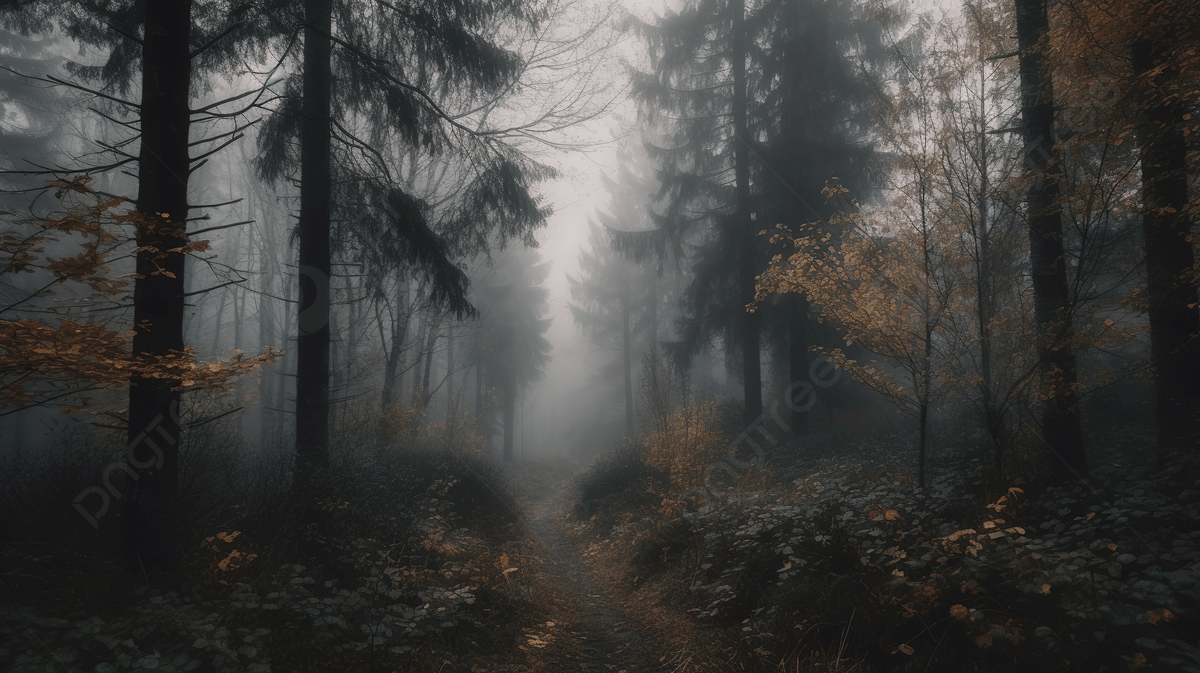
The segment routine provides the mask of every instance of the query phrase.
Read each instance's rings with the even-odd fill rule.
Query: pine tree
[[[91,3],[39,1],[3,6],[5,22],[28,35],[56,29],[80,43],[109,51],[104,66],[71,65],[72,73],[82,80],[102,82],[102,92],[73,83],[67,85],[111,100],[126,110],[137,110],[137,121],[125,125],[136,129],[140,142],[137,157],[109,147],[117,157],[110,165],[74,167],[76,172],[105,170],[136,163],[138,170],[136,279],[133,292],[133,356],[145,365],[184,353],[183,327],[185,287],[184,258],[200,244],[191,243],[185,226],[189,214],[188,178],[197,163],[223,147],[224,143],[192,157],[190,131],[195,120],[221,120],[220,102],[195,110],[190,106],[192,87],[207,88],[206,78],[229,69],[263,41],[262,25],[254,19],[255,7],[223,0],[204,1]],[[155,576],[173,573],[178,563],[176,498],[181,430],[178,410],[183,380],[177,376],[147,377],[134,372],[130,381],[128,415],[129,461],[147,466],[133,483],[121,521],[131,571]],[[122,98],[135,83],[140,83],[141,99],[137,103]],[[224,135],[238,139],[236,131]]]
[[[749,106],[747,62],[750,43],[743,0],[720,2],[686,2],[678,12],[670,11],[652,23],[637,26],[646,39],[654,72],[635,74],[635,92],[652,122],[658,114],[673,116],[662,146],[648,146],[652,159],[658,163],[661,188],[658,197],[667,201],[665,211],[655,222],[667,239],[681,241],[692,228],[703,229],[705,244],[693,264],[694,280],[682,297],[688,314],[681,321],[681,340],[670,345],[669,354],[683,366],[716,335],[724,337],[727,349],[736,343],[741,348],[745,420],[754,421],[762,412],[759,317],[743,309],[754,297],[754,279],[760,263],[751,213]]]
[[[653,343],[657,294],[654,281],[654,272],[624,258],[612,248],[610,235],[594,221],[589,221],[588,249],[581,248],[578,257],[580,276],[576,278],[568,276],[568,284],[573,301],[570,308],[576,324],[594,344],[617,355],[614,361],[623,385],[625,425],[626,434],[631,437],[634,432],[634,362],[640,360],[641,345]]]
[[[841,235],[831,223],[837,210],[822,193],[827,181],[834,178],[854,195],[870,195],[873,187],[876,160],[869,114],[878,103],[878,66],[888,61],[880,40],[897,20],[889,8],[857,2],[776,1],[765,2],[755,10],[752,23],[760,27],[765,48],[756,51],[754,116],[763,141],[756,145],[755,183],[761,185],[756,206],[763,215],[763,224],[783,224],[795,233],[807,226]],[[773,326],[787,365],[788,379],[793,382],[808,379],[809,351],[820,328],[811,317],[807,298],[798,292],[783,299],[778,305],[762,305],[763,320]],[[807,428],[807,414],[793,410],[791,426],[800,434]]]
[[[551,265],[540,261],[540,255],[533,249],[520,247],[511,249],[496,267],[491,277],[476,289],[476,304],[482,308],[481,350],[485,375],[492,386],[498,389],[502,398],[504,434],[503,459],[512,462],[516,413],[521,398],[532,384],[541,378],[550,359],[551,345],[544,335],[552,319],[544,318],[548,293],[544,285]]]
[[[329,310],[326,302],[331,254],[337,254],[347,240],[359,240],[380,260],[425,278],[433,306],[447,307],[460,317],[475,313],[467,298],[467,276],[454,260],[514,237],[532,243],[531,232],[544,223],[547,211],[530,192],[532,183],[553,173],[499,140],[485,128],[468,128],[451,113],[489,102],[509,88],[520,74],[520,58],[497,41],[503,30],[537,25],[543,9],[510,0],[461,0],[433,5],[417,1],[369,4],[338,0],[306,0],[303,18],[281,12],[280,25],[304,26],[305,48],[300,70],[286,81],[282,105],[268,119],[260,136],[260,174],[273,181],[288,179],[292,165],[300,164],[301,208],[299,234],[302,304],[297,406],[297,456],[300,482],[310,482],[327,461]],[[451,206],[441,208],[441,221],[434,220],[431,205],[411,189],[417,153],[452,156],[459,184]],[[401,158],[411,158],[407,184],[394,148]],[[293,150],[298,135],[300,156]]]
[[[798,301],[747,314],[756,275],[766,266],[765,243],[756,234],[777,220],[794,224],[830,217],[819,209],[824,181],[841,176],[852,186],[864,179],[872,152],[863,137],[871,89],[868,65],[880,57],[879,34],[893,20],[888,12],[866,13],[867,4],[853,2],[813,3],[770,0],[749,5],[735,2],[690,2],[639,28],[648,41],[654,73],[636,75],[635,90],[652,120],[664,126],[664,140],[650,150],[661,171],[660,199],[668,204],[655,222],[665,238],[678,241],[690,236],[699,243],[690,261],[694,279],[681,298],[686,308],[678,342],[671,344],[670,353],[682,364],[718,336],[730,351],[740,347],[747,422],[761,414],[760,329],[768,323],[786,323],[792,372],[798,378],[807,353],[806,308]],[[658,109],[671,119],[655,117]]]

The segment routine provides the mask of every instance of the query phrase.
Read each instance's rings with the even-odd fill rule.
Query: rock
[[[1137,559],[1132,554],[1126,553],[1119,556],[1118,555],[1117,562],[1126,565],[1133,563]]]

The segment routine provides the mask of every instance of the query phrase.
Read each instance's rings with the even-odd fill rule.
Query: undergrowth
[[[70,505],[76,492],[98,481],[103,469],[120,451],[119,443],[97,434],[70,433],[52,450],[11,459],[3,468],[4,536],[0,560],[0,669],[18,671],[434,671],[469,670],[466,662],[504,656],[517,641],[534,597],[513,575],[525,555],[522,521],[505,471],[479,450],[480,441],[456,427],[428,426],[413,436],[412,427],[391,422],[382,434],[368,418],[356,419],[335,439],[318,520],[307,530],[300,529],[298,497],[290,489],[291,446],[284,442],[259,447],[240,440],[232,423],[187,436],[181,453],[182,569],[172,586],[154,589],[122,569],[116,536],[119,502],[92,528]]]
[[[676,507],[682,485],[671,479],[647,480],[650,453],[629,443],[619,453],[598,461],[578,476],[577,531],[596,568],[616,568],[632,604],[669,604],[707,632],[708,656],[681,660],[679,671],[1009,671],[1200,670],[1200,646],[1194,628],[1200,597],[1200,484],[1194,464],[1129,471],[1124,446],[1094,452],[1098,466],[1090,482],[1059,489],[1018,481],[999,493],[981,460],[943,455],[924,492],[915,487],[900,437],[840,434],[835,439],[842,450],[816,451],[809,459],[797,456],[800,445],[773,446],[774,479],[751,484],[744,478],[718,497]],[[586,499],[602,483],[603,498]]]

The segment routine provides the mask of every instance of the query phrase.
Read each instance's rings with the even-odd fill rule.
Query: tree
[[[436,309],[448,308],[461,318],[475,312],[467,298],[467,277],[455,261],[514,238],[532,244],[532,232],[544,223],[548,211],[531,192],[531,184],[553,174],[505,139],[534,136],[569,124],[571,107],[559,100],[552,103],[540,117],[498,129],[490,118],[529,72],[516,47],[524,37],[537,38],[537,28],[560,3],[541,2],[534,5],[506,0],[461,0],[435,5],[415,1],[369,4],[324,0],[306,5],[308,42],[301,73],[287,79],[282,104],[266,123],[260,138],[262,176],[283,181],[297,158],[292,148],[297,133],[313,139],[301,141],[302,195],[312,193],[312,217],[302,213],[301,259],[311,260],[313,290],[305,293],[305,319],[312,318],[312,351],[328,351],[328,311],[318,299],[327,276],[322,250],[338,253],[343,241],[359,240],[381,260],[424,278]],[[306,392],[298,398],[298,415],[320,425],[328,413],[327,366],[314,358],[299,375]],[[412,189],[412,178],[433,159],[450,165],[451,189],[432,204]],[[322,433],[314,431],[298,437],[299,479],[310,482],[326,451]],[[331,195],[329,216],[320,204],[326,191]],[[324,115],[326,85],[332,102]],[[546,54],[539,54],[541,66],[549,67]],[[297,120],[309,119],[306,133]],[[399,163],[393,149],[409,160]],[[570,52],[561,42],[554,49]],[[322,147],[331,142],[328,157]],[[330,218],[340,223],[330,230]]]
[[[857,342],[868,351],[885,357],[902,371],[905,385],[898,385],[886,371],[848,359],[838,348],[829,352],[853,377],[889,397],[918,422],[918,486],[924,487],[929,412],[936,395],[935,384],[938,370],[948,357],[936,335],[948,315],[955,286],[951,270],[955,262],[944,254],[950,247],[944,217],[930,217],[922,208],[914,215],[911,202],[924,198],[919,170],[917,183],[903,190],[893,206],[856,213],[847,208],[837,225],[858,225],[843,234],[833,246],[831,233],[775,233],[775,242],[786,241],[795,253],[774,256],[768,269],[759,278],[757,302],[774,293],[803,292],[821,311],[821,316],[845,330],[847,346]],[[826,191],[831,199],[844,200],[845,186],[831,182]]]
[[[1014,209],[1005,206],[1012,198],[1020,146],[1014,144],[1004,127],[1013,115],[1016,72],[1011,60],[992,57],[1011,51],[1011,12],[1006,12],[1007,2],[988,2],[964,3],[964,21],[956,26],[943,18],[928,50],[936,54],[935,65],[939,73],[933,83],[939,102],[938,160],[946,211],[957,234],[953,238],[955,254],[963,259],[961,290],[946,329],[956,342],[949,374],[964,391],[965,401],[979,419],[990,440],[995,480],[999,483],[1004,477],[1004,457],[1010,444],[1007,420],[1015,406],[1026,399],[1031,377],[1036,373],[1036,360],[1024,356],[1023,343],[1030,334],[1025,316],[1023,268],[1026,235]]]
[[[1200,54],[1194,30],[1183,30],[1200,20],[1200,12],[1194,3],[1174,1],[1124,3],[1110,6],[1088,0],[1066,2],[1053,13],[1050,53],[1059,75],[1061,107],[1081,124],[1086,141],[1116,150],[1129,135],[1136,139],[1136,167],[1139,179],[1139,216],[1145,249],[1146,287],[1145,309],[1149,317],[1151,364],[1156,389],[1155,414],[1159,455],[1192,449],[1200,429],[1200,395],[1193,384],[1200,372],[1200,304],[1197,300],[1196,254],[1193,233],[1196,204],[1188,198],[1188,180],[1200,174],[1195,158],[1189,160],[1187,138],[1196,128],[1191,114],[1200,100],[1200,89],[1195,84],[1200,68]]]
[[[764,224],[781,223],[794,231],[818,222],[827,229],[837,209],[821,194],[828,180],[836,179],[853,194],[869,195],[878,182],[876,141],[870,114],[879,104],[880,66],[889,62],[881,38],[891,32],[899,17],[891,7],[869,2],[815,2],[774,0],[757,5],[749,22],[758,27],[754,41],[765,45],[753,51],[751,83],[755,94],[751,110],[755,131],[753,182],[759,186],[755,207]],[[808,376],[808,352],[819,334],[805,295],[795,292],[775,306],[762,305],[764,324],[775,327],[790,381],[802,381]],[[809,419],[792,404],[792,431],[803,433]],[[842,232],[830,230],[836,238]]]
[[[693,282],[684,295],[689,311],[683,322],[682,341],[675,343],[673,357],[683,365],[717,333],[725,335],[727,347],[737,342],[743,357],[744,417],[749,423],[762,414],[759,317],[743,309],[754,297],[754,278],[759,268],[751,216],[749,106],[747,63],[750,40],[746,26],[746,11],[742,0],[723,2],[686,2],[679,12],[669,11],[652,23],[638,23],[638,29],[646,37],[654,73],[635,73],[634,91],[652,124],[664,113],[675,117],[665,141],[673,146],[649,147],[651,156],[660,166],[660,198],[668,201],[666,212],[655,220],[663,236],[679,241],[696,225],[705,229],[709,247],[701,252]],[[726,177],[733,172],[732,185]]]
[[[593,343],[607,350],[618,352],[616,360],[623,382],[626,435],[632,436],[634,432],[634,398],[633,361],[641,343],[653,343],[655,330],[657,294],[653,277],[654,272],[625,259],[612,249],[610,238],[600,226],[589,219],[589,250],[579,249],[580,278],[568,277],[568,285],[573,301],[570,308],[576,324]]]
[[[1027,215],[1032,279],[1042,393],[1045,401],[1041,424],[1042,436],[1050,453],[1055,482],[1060,483],[1086,475],[1087,469],[1078,406],[1078,380],[1071,310],[1067,281],[1060,199],[1061,158],[1056,149],[1052,76],[1045,60],[1044,45],[1049,29],[1049,15],[1045,0],[1015,0],[1022,102],[1022,131],[1025,141],[1025,161],[1028,168]]]
[[[686,312],[672,354],[682,364],[719,335],[730,352],[740,346],[748,423],[761,413],[760,331],[775,325],[788,334],[788,359],[795,378],[806,368],[809,312],[802,299],[747,314],[756,275],[766,266],[766,253],[756,235],[761,221],[798,225],[814,219],[828,221],[829,212],[822,212],[821,190],[826,180],[841,176],[854,188],[864,187],[873,151],[866,141],[867,115],[875,96],[873,67],[882,57],[879,39],[896,17],[881,4],[854,2],[813,3],[767,0],[746,5],[741,2],[691,2],[655,21],[638,26],[648,42],[654,73],[635,75],[635,89],[651,121],[662,125],[663,147],[652,147],[652,157],[659,163],[665,212],[654,220],[664,236],[678,243],[688,237],[697,244],[692,259],[693,280],[683,296]]]
[[[189,241],[188,177],[198,163],[240,137],[237,130],[195,143],[189,135],[193,121],[210,121],[237,116],[218,111],[224,100],[193,111],[190,105],[193,84],[206,87],[205,78],[240,61],[261,39],[253,7],[224,0],[103,4],[38,1],[4,6],[4,20],[27,35],[57,28],[79,43],[109,50],[104,66],[71,66],[74,73],[85,80],[100,80],[111,93],[49,77],[44,80],[85,91],[139,114],[135,122],[117,122],[135,131],[140,143],[137,156],[121,151],[125,143],[104,146],[118,158],[108,165],[49,169],[48,173],[103,171],[136,162],[138,172],[136,235],[137,253],[133,299],[133,355],[145,365],[183,353],[184,257],[203,245]],[[181,436],[178,414],[182,378],[143,377],[136,368],[129,383],[128,438],[135,449],[145,444],[154,450],[155,461],[133,484],[121,523],[132,571],[154,575],[173,573],[179,559],[175,547],[178,452]],[[190,147],[217,139],[224,143],[193,158]],[[121,98],[135,82],[140,83],[141,99],[137,104]],[[160,441],[147,439],[152,430]]]
[[[477,289],[477,304],[483,308],[481,350],[484,354],[483,364],[488,381],[500,390],[503,404],[504,424],[503,460],[513,460],[514,436],[517,410],[521,396],[541,377],[550,358],[551,345],[544,335],[552,319],[544,318],[548,293],[543,284],[548,276],[550,264],[541,262],[536,250],[522,247],[513,249],[497,267],[491,278]]]

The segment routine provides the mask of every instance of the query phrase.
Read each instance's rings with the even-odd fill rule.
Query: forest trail
[[[612,597],[605,592],[602,583],[585,561],[580,550],[568,540],[562,528],[559,514],[570,498],[569,472],[543,467],[529,467],[516,482],[529,528],[539,541],[544,553],[545,569],[549,580],[565,594],[575,613],[575,622],[572,629],[579,641],[573,651],[560,653],[571,665],[560,670],[612,673],[641,673],[653,670],[647,644],[635,624]]]

